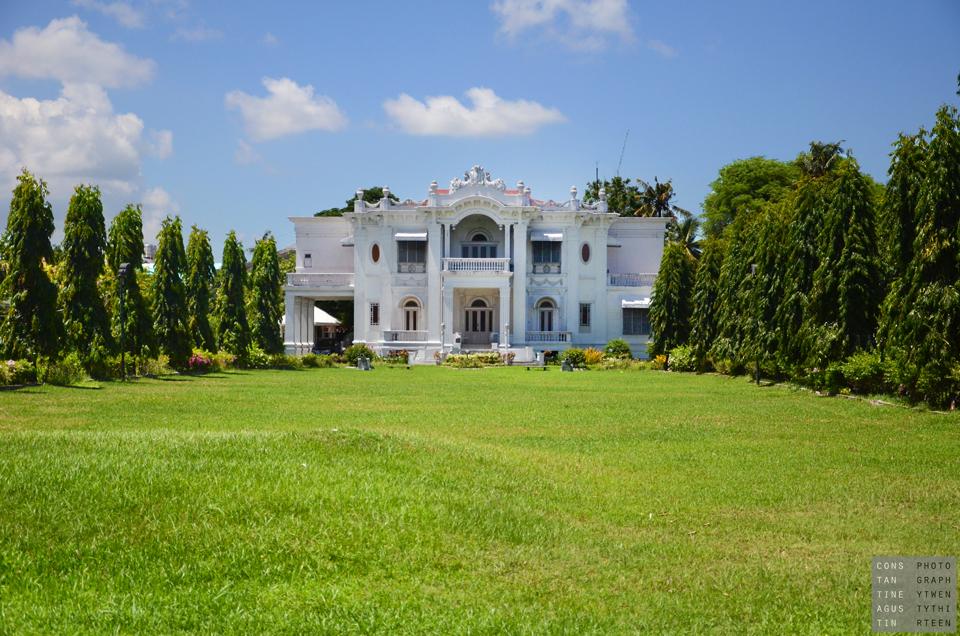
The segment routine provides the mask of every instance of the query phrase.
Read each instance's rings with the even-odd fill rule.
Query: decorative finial
[[[606,201],[606,193],[605,189],[602,185],[599,191],[599,199],[602,201]]]
[[[363,200],[364,192],[363,188],[358,188],[356,191],[356,199],[359,200]]]
[[[578,191],[576,186],[571,186],[570,189],[571,200],[576,200]]]
[[[429,188],[429,192],[432,194],[436,193],[438,189],[438,182],[434,179],[430,184]]]

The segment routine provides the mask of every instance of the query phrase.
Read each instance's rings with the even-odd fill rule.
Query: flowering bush
[[[696,361],[691,347],[684,345],[673,348],[670,352],[668,364],[669,370],[680,372],[691,372],[696,371]]]
[[[214,362],[211,358],[204,355],[202,353],[194,352],[187,361],[187,370],[191,373],[206,373],[215,370]]]
[[[31,362],[24,360],[8,360],[0,364],[0,385],[9,385],[32,384],[37,382],[35,366]]]
[[[356,366],[358,358],[363,357],[368,357],[372,362],[376,358],[374,353],[367,345],[358,343],[352,345],[345,350],[343,354],[347,364],[351,366]]]
[[[390,351],[383,357],[384,362],[395,364],[407,364],[409,352],[406,350],[396,350]]]
[[[604,353],[598,349],[592,348],[588,348],[583,350],[585,364],[588,366],[595,366],[600,364],[604,357]]]
[[[586,364],[584,351],[581,349],[575,348],[571,348],[559,354],[560,361],[567,361],[572,367],[584,367]]]
[[[655,357],[650,363],[650,367],[655,370],[665,370],[667,366],[667,356],[662,354]]]

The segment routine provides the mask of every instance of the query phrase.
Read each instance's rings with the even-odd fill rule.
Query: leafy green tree
[[[698,219],[690,215],[679,218],[669,224],[667,228],[666,237],[667,241],[680,244],[688,255],[694,259],[699,259],[701,255],[701,243],[699,239],[699,231],[700,225]]]
[[[588,203],[596,202],[599,198],[599,190],[603,186],[609,212],[618,214],[622,216],[636,216],[643,203],[640,196],[640,190],[638,186],[631,183],[630,179],[617,176],[610,180],[594,181],[588,183],[583,196],[583,200]]]
[[[939,110],[929,143],[916,212],[916,232],[912,257],[904,277],[905,283],[900,290],[899,304],[907,309],[904,319],[891,333],[891,345],[901,369],[901,381],[912,395],[936,405],[943,405],[955,400],[960,389],[960,119],[955,108],[946,105]]]
[[[5,236],[3,242],[8,271],[0,289],[0,297],[9,303],[0,320],[0,348],[6,358],[29,358],[38,365],[40,358],[59,356],[64,330],[61,315],[57,309],[57,290],[44,265],[54,256],[50,239],[54,229],[52,208],[47,201],[48,191],[46,183],[24,170],[17,178],[18,184],[13,191]]]
[[[99,188],[94,186],[78,185],[70,201],[64,225],[64,238],[61,246],[62,257],[58,272],[60,287],[60,304],[63,310],[64,324],[69,345],[86,359],[102,359],[113,348],[109,317],[98,283],[99,278],[104,270],[106,243],[106,230]]]
[[[114,339],[119,341],[121,332],[121,315],[124,321],[124,350],[135,356],[144,356],[154,345],[152,320],[144,291],[146,277],[142,270],[144,246],[142,228],[142,213],[140,207],[129,204],[112,221],[108,232],[107,261],[110,273],[108,283],[111,288],[112,328]],[[126,262],[131,270],[125,278],[119,278],[120,266]],[[120,308],[121,286],[124,307]]]
[[[280,322],[282,310],[282,292],[284,276],[280,269],[275,239],[268,231],[262,239],[256,242],[252,261],[251,280],[250,324],[253,342],[268,353],[283,353],[283,341],[280,331]]]
[[[696,262],[679,243],[668,243],[664,249],[659,271],[653,290],[653,297],[650,310],[650,318],[653,341],[650,351],[653,355],[665,354],[675,347],[687,343],[690,331],[691,305],[691,298],[696,270]]]
[[[214,257],[207,232],[194,225],[189,236],[186,255],[187,273],[185,284],[188,319],[187,328],[193,339],[193,345],[212,353],[216,351],[216,339],[210,323],[211,299],[213,293],[216,273]]]
[[[184,369],[191,354],[192,340],[188,331],[188,314],[184,279],[186,267],[186,256],[183,244],[181,223],[179,217],[168,217],[163,220],[158,239],[158,246],[154,261],[153,286],[153,307],[154,329],[159,349],[169,357],[171,366]]]
[[[787,243],[787,231],[791,211],[787,203],[765,203],[754,217],[750,230],[750,274],[743,288],[744,328],[741,352],[744,362],[753,361],[756,378],[759,383],[763,371],[776,375],[781,373],[778,354],[778,337],[776,313],[784,293],[784,282],[787,266],[785,258]]]
[[[872,205],[870,183],[860,171],[855,161],[850,159],[838,167],[836,180],[832,188],[819,242],[820,263],[813,275],[806,333],[815,340],[810,349],[813,363],[820,366],[832,361],[840,361],[859,349],[870,348],[877,323],[877,315],[882,294],[879,255],[875,233],[875,213]]]
[[[924,176],[924,161],[927,150],[926,132],[921,129],[916,135],[899,135],[891,155],[891,163],[888,172],[889,178],[886,189],[880,221],[885,240],[886,261],[896,279],[903,276],[913,256],[913,245],[915,238],[916,209]]]
[[[690,321],[690,344],[699,369],[706,369],[709,351],[717,337],[719,330],[718,322],[720,306],[720,268],[723,263],[723,240],[718,238],[704,240],[703,251],[697,266],[697,273],[693,285],[693,304]]]
[[[313,215],[318,217],[335,216],[341,216],[346,213],[353,211],[356,198],[355,196],[346,200],[344,206],[340,207],[329,208],[318,212]],[[364,189],[362,198],[366,203],[377,204],[384,196],[383,188],[378,186]],[[389,195],[390,200],[395,201],[399,201],[398,197],[391,192]]]
[[[752,281],[754,252],[753,239],[753,226],[759,211],[747,209],[738,214],[723,235],[723,254],[718,283],[716,336],[708,354],[715,362],[724,361],[732,364],[731,370],[736,370],[744,366],[746,354],[743,345],[747,336],[746,321],[749,310],[747,305]]]
[[[721,168],[717,179],[711,183],[711,193],[704,199],[704,232],[707,237],[720,236],[725,228],[732,222],[738,212],[745,210],[758,210],[766,203],[780,200],[795,184],[800,174],[800,170],[796,163],[783,162],[758,156],[732,162]]]
[[[242,359],[246,357],[250,344],[250,331],[245,310],[244,293],[247,273],[246,268],[246,260],[242,245],[232,230],[228,235],[224,245],[216,307],[218,322],[218,341],[221,349],[231,353]]]

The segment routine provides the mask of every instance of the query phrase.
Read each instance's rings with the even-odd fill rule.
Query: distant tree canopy
[[[639,178],[632,184],[630,179],[617,176],[610,180],[592,181],[587,184],[583,199],[587,203],[592,203],[599,199],[599,191],[602,185],[605,192],[609,212],[616,213],[622,216],[655,217],[677,216],[690,217],[691,213],[671,203],[675,194],[671,180],[662,183],[655,177],[653,185]]]
[[[794,186],[800,174],[800,169],[795,163],[778,161],[760,156],[735,161],[721,168],[717,179],[711,183],[711,192],[703,202],[704,218],[703,228],[706,237],[718,237],[734,219],[738,211],[759,209],[764,203],[778,200]]]
[[[354,208],[354,203],[356,195],[346,200],[344,206],[325,209],[314,214],[314,216],[320,217],[329,216],[341,216],[345,213],[352,212]],[[375,204],[379,202],[383,197],[383,188],[376,185],[376,187],[367,188],[363,190],[363,200],[368,203]],[[391,192],[389,195],[390,201],[399,201],[398,197]]]

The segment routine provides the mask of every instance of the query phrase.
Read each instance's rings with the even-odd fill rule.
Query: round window
[[[588,243],[583,243],[581,249],[581,253],[582,261],[585,263],[589,262],[590,258],[590,247]]]
[[[374,263],[378,263],[380,259],[380,249],[378,244],[374,243],[371,249],[371,258]]]

